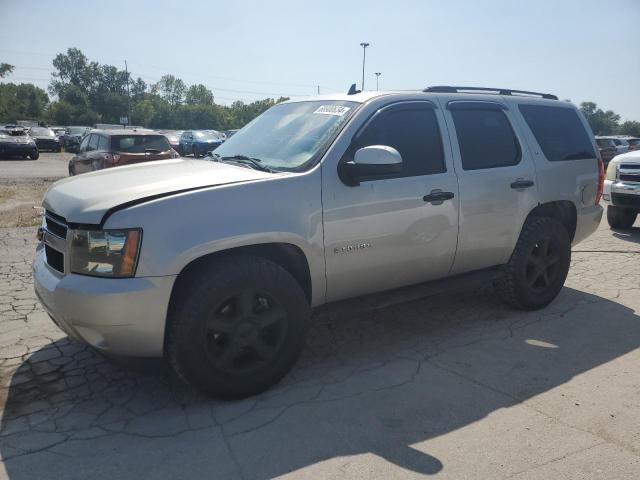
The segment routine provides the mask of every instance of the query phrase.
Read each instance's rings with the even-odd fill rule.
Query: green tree
[[[206,86],[201,84],[191,85],[187,90],[185,96],[185,103],[189,105],[212,105],[214,102],[214,97],[212,92]]]
[[[183,81],[170,74],[169,74],[161,77],[161,78],[157,83],[152,86],[152,93],[157,94],[172,106],[176,106],[182,103],[186,91],[186,87]]]
[[[580,109],[585,116],[595,135],[609,135],[617,133],[619,127],[620,115],[610,110],[604,111],[597,107],[596,103],[592,102],[582,102],[580,105]]]
[[[0,63],[0,78],[4,78],[8,75],[12,73],[14,69],[14,66],[7,63]]]
[[[640,137],[640,121],[626,121],[621,124],[619,129],[619,133],[625,135],[629,135],[637,137]]]
[[[48,96],[44,90],[32,84],[22,83],[23,84],[4,83],[0,85],[0,121],[5,122],[14,122],[19,119],[41,120],[44,118],[46,106],[49,102]]]

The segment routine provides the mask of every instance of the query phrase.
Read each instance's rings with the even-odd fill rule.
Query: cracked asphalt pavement
[[[428,295],[418,287],[393,296],[360,301],[366,308],[322,311],[315,319],[304,354],[290,375],[264,394],[235,403],[205,399],[162,373],[138,373],[110,362],[83,345],[68,340],[47,317],[34,297],[30,268],[35,242],[34,228],[0,229],[0,478],[21,479],[50,478],[115,478],[264,479],[273,477],[323,479],[357,478],[538,479],[640,479],[640,222],[632,232],[611,232],[605,222],[594,236],[574,248],[571,272],[562,293],[548,308],[534,313],[510,310],[496,299],[490,286]]]

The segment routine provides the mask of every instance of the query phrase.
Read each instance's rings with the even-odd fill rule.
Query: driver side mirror
[[[383,176],[402,172],[402,158],[399,152],[393,147],[382,145],[373,145],[358,149],[355,153],[353,160],[339,164],[338,173],[341,180],[348,186],[358,186],[362,177],[368,177]]]

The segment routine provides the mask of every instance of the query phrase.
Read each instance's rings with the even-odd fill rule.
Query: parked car
[[[28,157],[33,160],[37,160],[39,157],[39,152],[35,141],[28,135],[24,129],[20,128],[12,128],[8,130],[6,129],[0,130],[0,158],[17,157],[26,158]]]
[[[597,145],[599,152],[604,164],[605,168],[609,163],[612,158],[617,155],[617,150],[615,142],[611,138],[595,137]]]
[[[144,162],[174,158],[179,156],[170,146],[167,140],[164,136],[154,132],[123,129],[113,130],[94,130],[82,140],[78,153],[70,160],[68,169],[71,176],[92,171]]]
[[[616,154],[628,153],[629,149],[629,145],[627,141],[625,139],[614,136],[602,136],[598,138],[601,138],[608,139],[612,140],[616,147]]]
[[[29,130],[29,134],[35,141],[39,151],[43,151],[46,150],[54,152],[60,152],[61,148],[60,141],[53,130],[47,127],[31,127]]]
[[[167,139],[169,143],[174,150],[179,153],[181,152],[180,147],[180,138],[184,131],[180,130],[164,130],[157,132],[164,135]]]
[[[603,211],[600,205],[604,173],[588,123],[576,107],[551,95],[500,89],[474,93],[467,87],[434,87],[418,92],[371,92],[284,102],[272,107],[219,147],[209,161],[179,160],[147,163],[61,181],[51,186],[44,199],[45,215],[33,267],[36,293],[47,311],[64,332],[108,354],[140,357],[165,357],[178,375],[209,394],[235,399],[261,392],[281,379],[294,364],[304,345],[312,308],[357,296],[472,272],[496,286],[501,297],[516,309],[535,310],[550,304],[562,288],[570,266],[571,248],[597,230]]]
[[[631,151],[640,150],[640,138],[634,137],[621,137],[628,143],[629,147],[629,151]]]
[[[607,207],[607,219],[611,228],[627,229],[632,227],[640,211],[640,149],[616,156],[609,164],[605,177],[603,200]]]
[[[180,140],[180,149],[179,151],[181,155],[192,155],[197,158],[203,156],[208,152],[214,150],[224,142],[224,138],[220,132],[213,130],[191,130],[182,132]]]
[[[71,126],[66,128],[66,133],[63,141],[65,150],[69,152],[76,153],[78,152],[78,149],[83,138],[91,131],[91,127],[81,126]]]

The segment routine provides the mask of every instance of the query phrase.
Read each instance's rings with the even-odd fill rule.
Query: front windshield
[[[221,134],[219,132],[215,131],[195,131],[194,133],[194,137],[201,139],[212,140],[216,140],[221,138]]]
[[[275,170],[296,171],[303,171],[315,164],[315,156],[323,149],[334,134],[350,117],[358,104],[354,102],[344,101],[310,101],[275,105],[235,134],[214,151],[221,157],[230,157],[241,155],[260,159],[262,165]]]
[[[37,127],[35,127],[30,130],[31,135],[46,136],[54,136],[54,135],[53,131],[47,128]]]

